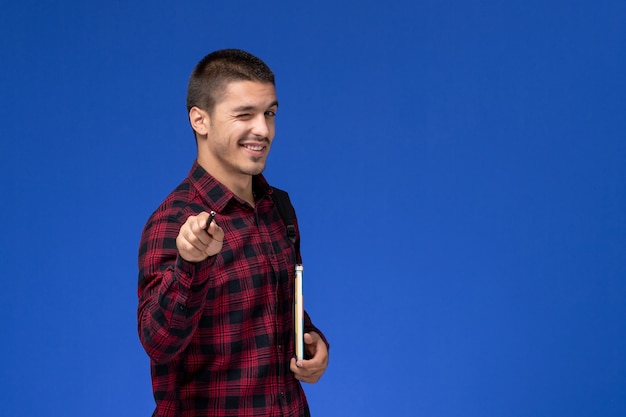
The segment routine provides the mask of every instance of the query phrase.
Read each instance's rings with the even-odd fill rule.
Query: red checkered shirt
[[[196,162],[185,180],[176,188],[150,217],[143,231],[139,251],[138,316],[139,338],[150,358],[153,390],[156,406],[154,416],[165,417],[235,416],[308,416],[309,412],[304,392],[288,366],[294,353],[293,313],[294,265],[300,262],[300,255],[288,238],[286,228],[269,194],[273,191],[262,175],[254,176],[255,208],[245,203],[212,177]],[[215,220],[225,232],[223,248],[219,254],[197,263],[186,262],[178,254],[175,241],[180,228],[189,216],[210,210],[218,213]],[[327,341],[305,313],[305,331],[316,331]]]

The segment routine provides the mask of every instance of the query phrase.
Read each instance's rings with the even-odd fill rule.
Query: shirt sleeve
[[[206,300],[206,295],[208,288],[208,274],[202,273],[204,279],[200,279],[199,270],[211,267],[214,257],[198,263],[189,263],[178,255],[175,240],[182,223],[174,217],[154,217],[146,226],[141,241],[139,254],[138,313],[138,330],[140,340],[149,357],[157,363],[163,363],[170,360],[187,347],[199,323]]]

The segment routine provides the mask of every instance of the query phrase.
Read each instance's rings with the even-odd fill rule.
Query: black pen
[[[207,222],[206,228],[205,229],[207,232],[208,234],[209,228],[215,217],[216,213],[213,211],[212,210],[209,214],[209,218]]]

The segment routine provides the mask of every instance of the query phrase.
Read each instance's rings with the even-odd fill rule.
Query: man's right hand
[[[195,216],[190,216],[182,226],[176,239],[176,243],[180,256],[188,262],[199,262],[220,252],[223,246],[224,232],[221,227],[219,227],[215,221],[212,221],[207,231],[207,223],[209,219],[209,213],[203,212]]]

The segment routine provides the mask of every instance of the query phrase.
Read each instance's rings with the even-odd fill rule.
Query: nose
[[[254,118],[251,133],[257,137],[268,138],[270,134],[270,128],[267,120],[264,114],[261,114]]]

